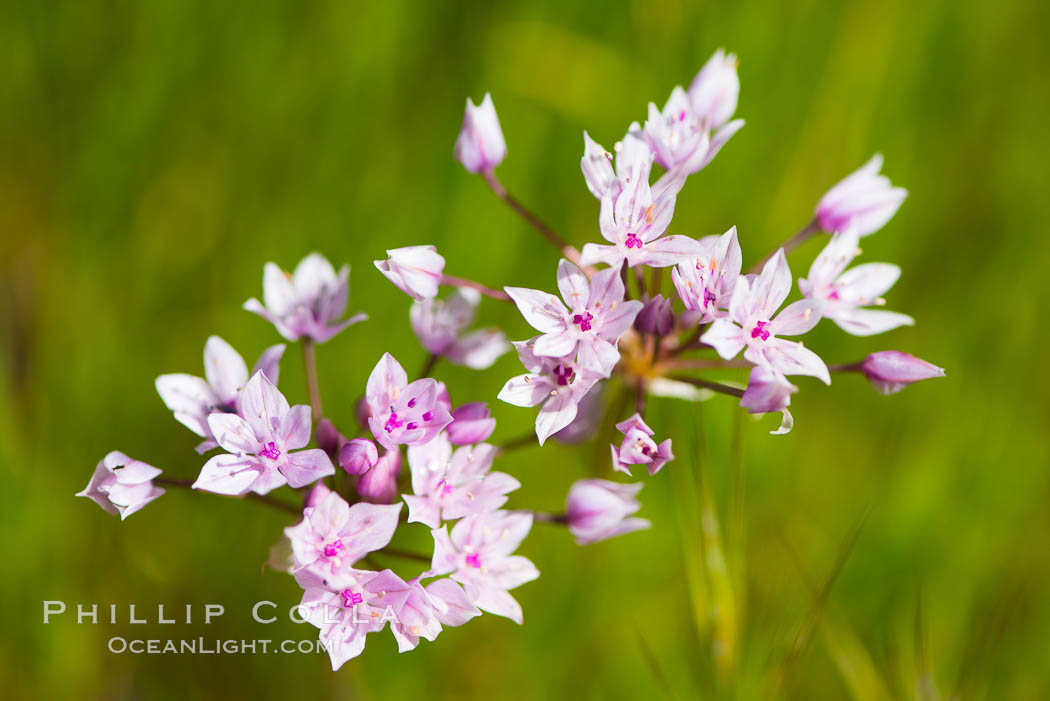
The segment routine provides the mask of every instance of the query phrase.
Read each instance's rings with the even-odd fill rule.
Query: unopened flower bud
[[[637,330],[643,333],[662,335],[668,334],[674,328],[675,317],[670,300],[659,294],[647,301],[635,321],[634,325]]]
[[[429,299],[436,296],[444,267],[445,261],[433,245],[420,245],[387,250],[388,259],[374,262],[377,269],[402,291],[417,300]]]
[[[394,504],[398,498],[397,480],[401,470],[401,455],[399,450],[387,450],[378,460],[370,470],[357,478],[356,488],[360,496],[366,501],[378,504]]]
[[[884,351],[871,354],[862,362],[862,371],[878,392],[882,394],[891,394],[899,391],[911,383],[921,380],[945,376],[945,371],[941,368],[904,352],[896,351]]]
[[[490,94],[486,93],[480,105],[476,107],[468,97],[464,118],[454,151],[454,156],[470,173],[482,173],[493,169],[500,164],[506,155],[507,148]]]
[[[692,82],[688,91],[694,112],[708,129],[716,129],[726,123],[736,110],[740,86],[737,70],[738,61],[735,54],[727,54],[720,48],[700,70]]]
[[[373,468],[379,460],[377,446],[370,440],[362,438],[357,438],[344,443],[338,455],[338,461],[341,467],[350,475],[360,475],[364,474]]]
[[[161,470],[140,461],[132,459],[119,451],[112,451],[99,463],[87,487],[76,495],[90,498],[106,511],[119,517],[123,520],[163,494],[165,490],[152,484],[152,480],[161,474]]]
[[[331,421],[326,418],[321,418],[317,424],[315,435],[318,446],[320,448],[333,457],[337,456],[342,448],[347,442],[347,438],[341,434]]]

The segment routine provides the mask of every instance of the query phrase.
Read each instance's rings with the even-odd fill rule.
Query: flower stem
[[[294,506],[278,499],[265,495],[249,492],[241,496],[227,495],[217,495],[220,496],[233,496],[233,498],[241,498],[262,503],[277,509],[294,514],[300,514],[301,510]],[[155,484],[163,486],[188,489],[192,489],[192,480],[159,477],[152,480]]]
[[[863,361],[857,361],[857,362],[845,364],[829,365],[828,368],[830,372],[863,372]]]
[[[675,358],[666,360],[661,363],[662,368],[678,370],[691,369],[699,370],[706,369],[737,368],[744,368],[751,367],[752,364],[742,359],[722,360],[721,358]]]
[[[720,383],[705,380],[688,376],[682,376],[676,375],[669,378],[670,379],[686,383],[716,392],[742,398],[745,390]]]
[[[706,325],[700,325],[686,340],[666,353],[668,357],[674,357],[685,351],[695,349],[707,347],[707,344],[702,343],[700,340],[705,331],[707,330]]]
[[[533,516],[535,522],[557,524],[561,524],[563,525],[568,523],[568,514],[552,514],[541,512],[534,512]]]
[[[427,358],[419,374],[419,378],[424,378],[429,377],[441,356],[435,353],[430,353]]]
[[[821,231],[818,221],[815,217],[804,227],[784,243],[780,248],[784,249],[785,254],[788,254],[796,248]],[[777,252],[778,248],[753,265],[748,272],[751,273],[760,273],[765,265]]]
[[[628,281],[628,268],[626,260],[624,260],[621,266],[620,273],[621,280],[624,287],[625,295],[625,300],[629,300],[632,299],[630,292]]]
[[[652,268],[650,274],[650,281],[649,294],[650,298],[657,296],[661,290],[662,276],[663,268]]]
[[[509,440],[498,447],[499,453],[502,454],[513,451],[533,446],[539,446],[535,432],[530,432]]]
[[[306,381],[309,399],[313,415],[313,419],[315,423],[321,419],[323,415],[321,399],[316,366],[315,342],[309,338],[304,338],[302,343]]]
[[[561,252],[563,256],[575,264],[580,265],[580,252],[544,223],[534,214],[512,196],[509,193],[492,171],[487,171],[484,175],[486,182],[495,195],[507,204],[517,214],[542,235]]]
[[[495,290],[477,282],[443,274],[440,281],[442,285],[470,288],[475,290],[488,297],[499,300],[508,302],[512,301],[509,295],[505,292],[501,290]]]
[[[419,553],[390,548],[385,548],[375,554],[386,554],[397,557],[431,563],[432,557]]]

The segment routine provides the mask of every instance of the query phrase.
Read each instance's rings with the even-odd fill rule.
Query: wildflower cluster
[[[124,519],[173,486],[255,499],[297,514],[270,563],[292,574],[303,590],[302,603],[337,667],[362,652],[367,635],[389,627],[402,652],[484,612],[522,622],[522,609],[509,591],[540,576],[533,562],[515,553],[536,521],[565,525],[581,546],[651,525],[636,515],[641,485],[589,478],[571,485],[563,514],[504,509],[519,480],[493,469],[500,454],[514,446],[488,443],[497,422],[484,402],[453,405],[446,385],[430,375],[438,359],[483,371],[513,346],[525,372],[507,380],[497,398],[517,406],[536,407],[535,440],[576,442],[593,436],[606,417],[604,385],[613,377],[635,394],[634,412],[608,421],[623,438],[611,445],[610,470],[630,474],[639,465],[652,477],[674,458],[671,438],[661,438],[644,416],[649,397],[667,396],[702,402],[717,393],[733,396],[752,414],[781,413],[777,434],[791,431],[790,398],[799,389],[787,378],[807,375],[830,385],[832,373],[861,372],[884,394],[944,371],[898,350],[877,352],[856,362],[830,366],[798,339],[826,318],[850,335],[869,336],[914,323],[910,317],[881,308],[901,270],[888,263],[851,264],[861,253],[860,240],[886,225],[907,195],[881,175],[880,155],[835,186],[820,201],[811,222],[779,249],[746,271],[736,229],[700,238],[666,234],[687,178],[708,166],[744,123],[734,118],[739,90],[735,56],[718,51],[686,89],[676,87],[662,110],[650,103],[645,124],[632,123],[610,153],[584,133],[583,175],[587,187],[598,200],[598,231],[604,241],[574,248],[510,195],[494,173],[508,150],[490,95],[477,107],[469,99],[454,157],[560,250],[555,271],[557,293],[521,287],[496,288],[445,274],[445,258],[430,244],[393,249],[374,266],[411,299],[410,326],[432,360],[414,381],[389,352],[378,359],[356,408],[359,430],[344,432],[323,415],[315,359],[316,347],[366,317],[347,317],[349,267],[337,270],[320,254],[308,255],[290,274],[271,262],[264,267],[262,301],[250,298],[243,307],[268,321],[287,342],[299,343],[305,356],[309,404],[292,405],[277,386],[284,343],[265,349],[250,373],[240,353],[216,335],[204,347],[204,377],[170,373],[157,378],[156,389],[175,418],[201,439],[196,451],[208,454],[194,481],[160,478],[160,470],[115,451],[102,459],[83,495]],[[482,297],[513,303],[537,335],[511,344],[499,329],[469,330]],[[800,298],[785,305],[794,286],[786,255],[802,242],[823,232],[831,235],[798,287]],[[431,530],[433,553],[410,553],[389,547],[396,531],[417,523]],[[377,566],[374,559],[389,556],[422,561],[410,577]],[[702,376],[701,372],[742,367],[751,369],[746,386]],[[301,509],[270,494],[282,488],[299,491]],[[660,288],[663,268],[669,268],[673,291],[665,297]]]

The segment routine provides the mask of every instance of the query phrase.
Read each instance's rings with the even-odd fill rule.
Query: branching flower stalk
[[[753,414],[781,413],[777,434],[791,431],[792,376],[810,376],[830,385],[832,373],[862,373],[883,394],[944,371],[903,352],[885,351],[831,366],[797,340],[825,318],[855,336],[869,336],[914,322],[910,317],[880,308],[901,270],[886,262],[849,266],[860,253],[860,240],[884,227],[907,195],[881,175],[880,155],[835,186],[819,201],[812,221],[745,274],[737,230],[698,238],[665,234],[688,177],[708,166],[744,122],[734,118],[739,87],[735,56],[718,51],[686,89],[676,87],[662,110],[650,103],[645,124],[632,123],[610,153],[585,133],[581,166],[586,186],[598,201],[598,230],[604,242],[575,247],[509,194],[495,173],[508,151],[490,95],[477,107],[469,99],[454,153],[457,160],[555,248],[562,258],[551,263],[558,293],[515,286],[497,288],[445,273],[445,259],[432,244],[394,248],[374,266],[411,299],[410,325],[428,355],[420,377],[412,380],[389,352],[377,360],[356,409],[359,427],[337,427],[323,414],[315,348],[366,316],[347,317],[349,266],[336,270],[320,253],[309,254],[290,274],[271,262],[263,267],[263,300],[249,299],[243,307],[270,322],[285,341],[302,343],[308,403],[292,405],[278,387],[284,343],[265,349],[250,373],[241,355],[216,335],[204,344],[204,378],[182,373],[159,376],[155,388],[176,419],[201,439],[196,451],[208,455],[194,480],[161,477],[159,469],[115,451],[100,461],[83,495],[124,519],[173,487],[251,499],[295,516],[269,564],[294,576],[335,669],[362,652],[368,634],[390,628],[402,652],[486,612],[522,623],[522,609],[509,591],[540,576],[532,561],[514,553],[536,521],[565,528],[581,546],[651,526],[637,514],[642,483],[586,478],[571,485],[562,514],[504,507],[521,482],[493,468],[500,454],[553,440],[574,443],[591,440],[611,470],[629,476],[640,465],[651,478],[675,459],[671,438],[663,438],[646,411],[666,398],[700,403],[718,394],[731,397]],[[525,370],[507,381],[497,397],[510,405],[538,408],[534,434],[497,445],[488,441],[497,423],[486,403],[453,404],[447,387],[434,376],[440,360],[484,371],[513,346]],[[513,303],[537,335],[511,343],[499,328],[469,330],[482,297]],[[802,298],[783,306],[794,285],[786,257],[800,242],[827,233],[831,238],[797,285]],[[431,531],[433,552],[419,554],[390,546],[396,530],[421,527]],[[716,522],[704,492],[705,561],[722,561]],[[704,375],[733,368],[750,369],[746,385]],[[731,646],[735,622],[726,618],[716,626],[723,642]],[[723,571],[712,595],[726,598],[729,576]],[[375,565],[384,555],[397,562],[399,573]],[[271,495],[290,488],[292,499]]]

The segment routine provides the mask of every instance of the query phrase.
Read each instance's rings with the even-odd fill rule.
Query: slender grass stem
[[[729,504],[727,520],[727,550],[730,574],[736,591],[746,591],[746,520],[747,486],[743,452],[744,448],[743,433],[744,409],[734,406],[730,452],[730,460],[731,466]],[[743,627],[746,600],[740,596],[737,607],[738,626]]]
[[[707,476],[707,452],[702,422],[702,412],[698,411],[695,421],[697,486],[701,511],[701,540],[702,556],[710,586],[712,597],[711,617],[712,649],[713,660],[721,683],[731,685],[734,680],[737,659],[739,628],[737,614],[737,600],[728,570],[714,497]]]

